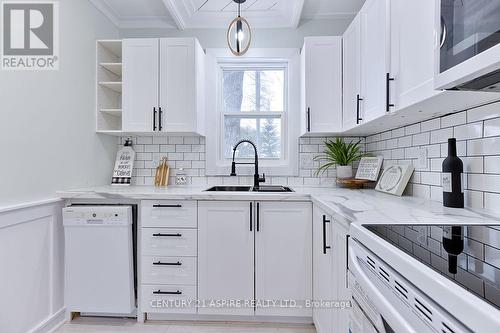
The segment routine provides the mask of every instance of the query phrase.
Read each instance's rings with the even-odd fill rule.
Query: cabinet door
[[[313,300],[316,302],[326,301],[334,299],[333,282],[332,284],[333,266],[332,249],[327,247],[332,246],[331,223],[331,217],[315,205],[314,207],[313,224]],[[320,307],[313,308],[313,319],[318,333],[331,333],[333,329],[334,310]]]
[[[299,306],[303,301],[312,299],[312,210],[311,203],[303,202],[258,202],[257,204],[255,247],[256,300],[296,300]],[[274,308],[256,308],[256,315],[295,316],[312,316],[311,308],[272,307]]]
[[[436,42],[435,23],[436,6],[434,1],[391,1],[391,73],[395,79],[394,84],[394,101],[397,109],[402,109],[429,98],[439,93],[434,88],[434,51]]]
[[[386,113],[386,77],[388,72],[389,56],[388,52],[389,44],[389,18],[387,14],[388,4],[388,0],[367,0],[364,5],[361,11],[362,43],[362,64],[364,100],[364,122],[370,121],[382,116]]]
[[[154,129],[154,108],[158,110],[158,77],[159,55],[159,43],[158,39],[125,39],[123,42],[123,71],[122,75],[123,83],[123,132],[152,132]]]
[[[347,130],[353,128],[359,123],[358,116],[361,118],[361,108],[363,105],[362,101],[358,101],[358,97],[362,100],[361,87],[361,36],[360,15],[357,15],[345,32],[343,36],[343,130]]]
[[[307,37],[305,41],[303,52],[304,52],[304,83],[303,87],[304,91],[305,105],[306,131],[312,133],[325,133],[340,132],[342,123],[342,37]]]
[[[162,113],[161,122],[162,131],[167,132],[194,132],[196,127],[196,116],[195,103],[196,99],[195,86],[195,39],[191,38],[168,38],[166,39],[160,39],[160,105]]]
[[[199,201],[198,206],[198,237],[199,241],[198,258],[198,295],[200,300],[254,300],[254,233],[251,229],[251,207],[249,202],[227,201]],[[208,307],[199,309],[199,314],[240,315],[254,315],[254,309],[246,307],[240,308],[222,308]]]

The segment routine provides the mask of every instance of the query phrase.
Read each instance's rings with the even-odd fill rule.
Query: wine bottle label
[[[452,174],[450,173],[443,172],[442,175],[442,182],[443,192],[447,192],[451,193],[452,191]]]

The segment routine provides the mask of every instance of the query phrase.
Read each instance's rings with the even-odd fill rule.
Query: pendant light
[[[248,22],[245,18],[241,17],[241,4],[247,0],[233,0],[238,6],[238,14],[236,18],[230,23],[227,33],[227,40],[228,46],[233,54],[237,56],[241,56],[245,54],[248,50],[250,46],[252,36],[250,27]]]

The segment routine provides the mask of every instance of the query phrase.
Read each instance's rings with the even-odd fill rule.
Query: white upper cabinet
[[[156,125],[153,119],[158,110],[158,105],[159,93],[158,89],[159,67],[159,43],[158,39],[125,39],[123,42],[123,71],[122,75],[123,85],[123,97],[122,128],[124,132],[154,132]]]
[[[306,37],[304,43],[301,54],[302,72],[301,88],[302,106],[301,134],[324,134],[340,132],[342,128],[342,37]]]
[[[382,116],[391,109],[390,93],[389,54],[389,30],[390,24],[388,14],[389,0],[367,0],[360,12],[361,18],[361,34],[362,74],[363,78],[362,83],[362,89],[364,93],[363,102],[364,113],[363,114],[363,121],[367,122]]]
[[[363,93],[361,89],[361,26],[360,15],[357,15],[345,32],[343,36],[343,130],[349,129],[362,122],[363,109]]]
[[[256,300],[294,300],[298,302],[312,299],[312,206],[310,202],[257,202],[257,226],[255,236],[255,265],[256,287],[255,292]],[[257,307],[255,315],[263,315],[309,317],[313,313],[309,307]]]
[[[204,53],[196,38],[179,38],[157,39],[152,38],[148,39],[124,39],[123,44],[123,132],[160,133],[204,134]]]

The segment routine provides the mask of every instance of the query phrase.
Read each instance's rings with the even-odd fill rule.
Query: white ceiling
[[[200,28],[225,28],[235,16],[238,6],[231,0],[89,0],[116,25],[121,28],[177,28],[181,29]],[[252,27],[259,28],[294,28],[298,26],[301,18],[310,20],[321,19],[353,18],[361,7],[365,0],[247,0],[242,6],[242,15],[250,21]]]

